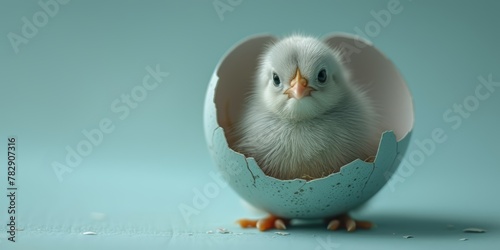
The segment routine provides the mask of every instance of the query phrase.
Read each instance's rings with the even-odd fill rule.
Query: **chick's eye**
[[[279,76],[275,73],[273,73],[273,78],[274,86],[278,87],[282,84],[281,83]]]
[[[317,78],[320,83],[325,83],[327,78],[326,70],[324,69],[323,69],[319,71]]]

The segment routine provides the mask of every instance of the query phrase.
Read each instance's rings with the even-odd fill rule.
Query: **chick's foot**
[[[327,220],[328,226],[327,224],[327,229],[330,230],[336,230],[339,228],[347,228],[345,229],[349,232],[355,231],[358,228],[365,229],[369,229],[374,225],[370,222],[366,221],[359,221],[352,219],[349,215],[345,214],[340,216],[339,216],[329,220]]]
[[[289,222],[289,220],[277,217],[273,215],[269,215],[271,216],[261,219],[257,220],[243,219],[237,221],[238,224],[243,228],[256,228],[260,230],[261,231],[265,231],[271,229],[276,229],[283,230],[287,228],[286,226]]]

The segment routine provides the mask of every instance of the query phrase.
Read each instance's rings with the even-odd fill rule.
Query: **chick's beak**
[[[284,92],[284,94],[287,94],[289,98],[292,98],[301,99],[302,97],[309,96],[311,92],[313,89],[312,88],[308,86],[308,81],[301,74],[300,70],[297,68],[296,74],[295,76],[290,83],[291,87]]]

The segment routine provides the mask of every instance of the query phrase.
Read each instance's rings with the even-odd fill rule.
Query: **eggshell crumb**
[[[227,234],[231,233],[231,232],[224,228],[218,228],[217,231],[218,233],[223,234]]]
[[[468,233],[485,233],[486,231],[486,230],[479,228],[467,228],[463,229],[463,232]]]
[[[291,234],[290,233],[284,232],[275,232],[275,234],[283,236],[287,236]]]

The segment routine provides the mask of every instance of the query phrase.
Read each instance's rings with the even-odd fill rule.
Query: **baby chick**
[[[363,90],[349,79],[349,74],[343,65],[340,52],[315,38],[299,35],[291,35],[269,46],[261,58],[254,84],[246,102],[240,121],[236,123],[233,133],[237,139],[234,146],[237,151],[254,158],[265,174],[280,179],[291,179],[300,178],[308,180],[323,177],[339,170],[344,165],[358,158],[365,159],[375,155],[380,137],[376,113],[373,104]],[[262,231],[272,228],[285,229],[291,218],[280,218],[272,215],[260,220],[239,220],[241,227],[256,227]],[[369,228],[371,223],[355,221],[346,214],[333,218],[327,218],[328,229],[335,230],[340,227],[344,227],[351,232],[357,228]]]
[[[377,115],[370,100],[362,90],[350,81],[349,74],[342,64],[340,53],[315,38],[298,35],[292,35],[270,46],[261,58],[255,82],[246,104],[242,117],[236,125],[234,133],[238,139],[235,145],[235,149],[249,157],[253,157],[267,175],[280,179],[310,179],[319,178],[339,171],[340,167],[358,158],[363,159],[375,155],[380,137],[377,128]]]

